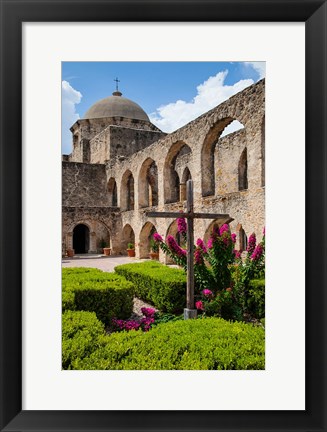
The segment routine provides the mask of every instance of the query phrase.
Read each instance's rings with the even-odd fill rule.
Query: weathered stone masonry
[[[143,109],[135,115],[141,119],[130,119],[123,116],[125,107],[119,111],[120,116],[112,116],[118,95],[109,97],[107,103],[111,110],[102,112],[95,103],[93,111],[99,118],[78,120],[72,127],[74,148],[71,155],[63,157],[63,252],[74,245],[74,238],[78,239],[76,226],[83,225],[85,252],[95,252],[100,250],[101,240],[111,244],[113,254],[125,254],[128,242],[136,243],[136,257],[148,257],[150,238],[155,230],[164,236],[177,233],[175,220],[146,218],[145,211],[183,210],[185,203],[185,184],[190,177],[194,181],[195,211],[229,213],[234,219],[230,228],[239,234],[237,247],[246,247],[246,236],[254,231],[260,239],[265,220],[265,138],[265,81],[261,80],[173,133],[166,135],[148,121]],[[214,222],[207,220],[195,220],[195,237],[208,237]],[[234,120],[241,122],[244,128],[221,138],[222,131]],[[128,113],[128,99],[122,98],[125,105]]]

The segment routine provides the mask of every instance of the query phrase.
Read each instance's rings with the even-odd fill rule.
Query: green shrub
[[[117,266],[114,271],[123,276],[134,284],[136,296],[146,301],[151,303],[163,312],[176,313],[180,312],[185,307],[186,287],[186,276],[183,270],[175,268],[170,268],[154,261],[147,261],[142,263],[128,264]]]
[[[257,279],[249,281],[249,285],[247,303],[248,310],[250,314],[259,319],[265,317],[265,279]]]
[[[63,369],[70,369],[72,361],[78,359],[82,359],[86,356],[89,355],[100,346],[100,339],[104,332],[104,325],[96,318],[96,314],[91,312],[83,312],[65,311],[62,316],[62,365]]]
[[[94,269],[83,269],[78,268],[74,269],[63,269],[63,279],[62,286],[63,290],[62,303],[63,310],[81,310],[95,312],[98,318],[105,324],[109,324],[112,318],[126,319],[132,314],[133,306],[134,289],[132,283],[125,280],[125,278],[115,273],[109,273]]]
[[[265,354],[264,329],[240,322],[233,323],[217,318],[205,318],[203,319],[169,322],[165,324],[161,324],[146,333],[135,331],[116,333],[102,338],[98,348],[88,356],[75,357],[72,361],[70,367],[77,370],[212,370],[230,369],[247,370],[254,370],[265,369]]]

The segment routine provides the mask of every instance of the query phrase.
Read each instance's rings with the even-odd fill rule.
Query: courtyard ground
[[[104,256],[100,254],[84,254],[86,255],[80,254],[82,255],[76,255],[72,258],[62,258],[62,268],[71,267],[87,267],[96,268],[108,272],[113,272],[115,267],[122,264],[137,262],[142,262],[146,260],[138,260],[134,258],[130,258],[126,256]]]

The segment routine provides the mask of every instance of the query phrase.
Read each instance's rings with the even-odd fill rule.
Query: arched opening
[[[130,170],[127,170],[124,174],[122,178],[120,198],[120,206],[122,211],[133,210],[134,210],[134,178]]]
[[[262,121],[261,132],[261,165],[262,163],[261,172],[261,185],[262,187],[265,186],[265,116],[264,116]]]
[[[208,241],[212,234],[215,229],[219,229],[220,227],[220,225],[217,220],[213,220],[208,227],[205,232],[203,238],[203,242],[204,240],[205,245],[207,245]]]
[[[114,178],[110,178],[108,182],[109,203],[109,206],[114,207],[118,206],[117,205],[117,186],[116,182]]]
[[[178,141],[171,147],[166,158],[164,168],[164,199],[165,203],[169,203],[178,202],[180,199],[180,179],[177,170],[187,162],[188,162],[192,152],[190,147],[182,141]]]
[[[182,201],[186,200],[186,184],[188,180],[192,179],[192,177],[190,171],[188,167],[185,167],[182,177],[180,187],[180,200]]]
[[[248,172],[247,153],[247,148],[244,148],[244,149],[240,157],[238,167],[238,189],[239,191],[248,189],[248,177],[247,170]]]
[[[123,254],[127,254],[127,252],[128,244],[133,244],[135,248],[135,236],[133,228],[128,224],[126,224],[123,229],[122,233],[122,237],[121,246]]]
[[[204,140],[201,152],[201,164],[202,186],[202,197],[211,196],[215,194],[215,149],[219,139],[222,136],[224,136],[244,127],[244,125],[238,121],[231,117],[227,117],[216,122],[215,126],[212,126]]]
[[[142,229],[140,233],[139,249],[140,259],[149,258],[149,255],[151,247],[151,240],[156,230],[155,226],[150,222],[146,222]]]
[[[139,176],[138,188],[139,190],[139,208],[149,207],[158,205],[158,173],[157,166],[154,160],[150,158],[147,158],[142,165]]]
[[[187,246],[184,239],[180,233],[179,234],[178,229],[177,220],[174,220],[169,226],[166,233],[166,238],[170,235],[174,237],[179,246],[186,250]],[[174,264],[174,262],[170,257],[166,255],[165,259],[165,263],[168,264]]]
[[[238,235],[239,243],[239,250],[242,252],[246,250],[247,249],[248,239],[246,234],[243,228],[241,227],[240,227]]]
[[[86,225],[82,224],[77,224],[79,225],[76,225],[73,231],[73,250],[74,248],[76,254],[83,253],[81,254],[88,253],[89,249],[90,239],[90,234],[89,229]]]

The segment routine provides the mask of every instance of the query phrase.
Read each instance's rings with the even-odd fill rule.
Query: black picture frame
[[[326,316],[326,153],[326,54],[327,10],[326,1],[316,0],[202,0],[154,1],[124,0],[116,1],[68,0],[64,1],[28,0],[24,1],[0,0],[1,26],[1,153],[0,157],[1,201],[0,224],[1,228],[0,269],[1,286],[0,395],[0,427],[1,431],[165,431],[304,431],[327,431],[326,412],[327,377],[326,370],[327,329]],[[305,22],[306,76],[306,226],[302,228],[305,233],[306,282],[306,409],[302,411],[22,411],[22,257],[19,253],[22,237],[22,28],[22,22],[64,22],[69,21],[96,22],[114,21],[227,22]],[[286,215],[290,226],[293,215]]]

